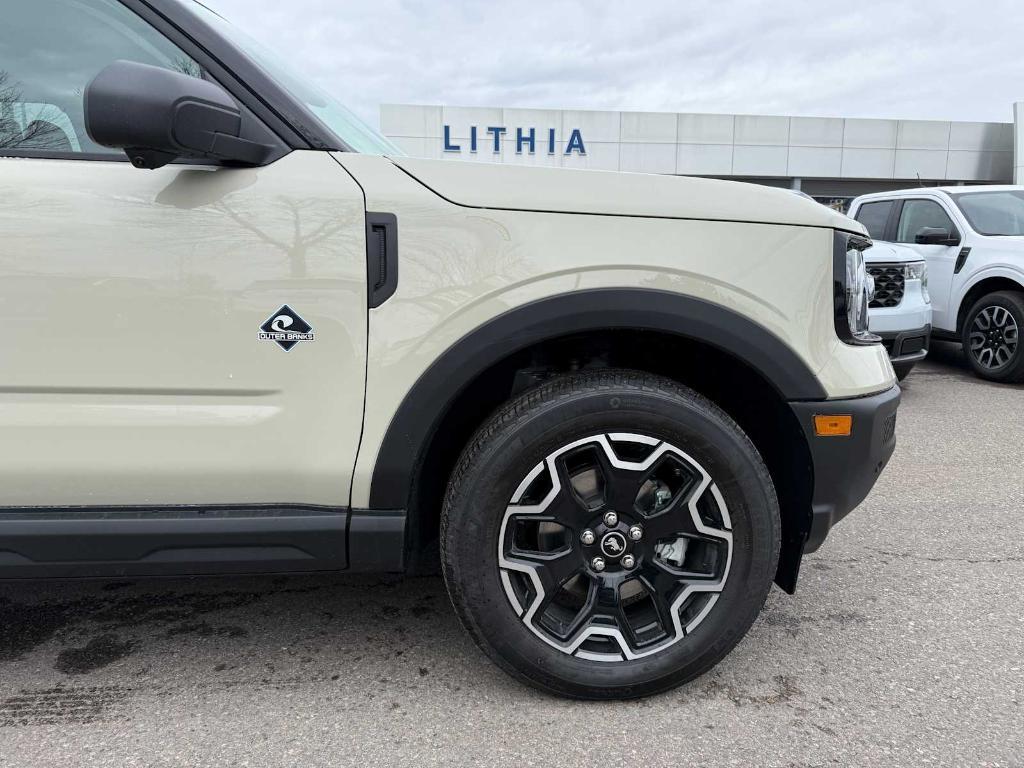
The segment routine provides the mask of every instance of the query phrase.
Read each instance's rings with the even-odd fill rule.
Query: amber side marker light
[[[852,415],[814,415],[815,434],[822,437],[833,436],[850,436],[852,429]]]

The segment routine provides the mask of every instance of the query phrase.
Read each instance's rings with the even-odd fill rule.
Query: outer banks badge
[[[315,342],[315,335],[311,326],[287,305],[284,305],[261,325],[258,336],[259,340],[276,342],[284,351],[290,351],[298,342]]]

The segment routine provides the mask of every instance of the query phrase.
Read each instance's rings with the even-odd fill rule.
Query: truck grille
[[[875,279],[875,295],[869,306],[873,308],[889,308],[898,306],[902,300],[905,288],[905,280],[902,265],[894,264],[868,264],[867,269],[868,273]]]

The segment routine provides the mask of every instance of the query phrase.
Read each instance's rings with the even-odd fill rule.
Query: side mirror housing
[[[960,238],[956,232],[951,232],[947,229],[942,227],[924,227],[915,235],[915,243],[922,244],[953,246],[960,244]]]
[[[167,69],[128,61],[117,61],[101,70],[85,89],[84,104],[86,131],[93,141],[103,146],[124,149],[134,167],[151,169],[158,168],[177,158],[205,158],[247,165],[261,164],[270,153],[271,147],[241,138],[241,111],[229,95],[216,84]]]

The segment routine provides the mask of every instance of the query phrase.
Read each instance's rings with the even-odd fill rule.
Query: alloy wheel
[[[1011,312],[1003,306],[996,305],[984,307],[974,317],[969,338],[970,352],[981,366],[989,370],[1001,368],[1008,364],[1017,352],[1019,339],[1018,325]]]
[[[560,447],[535,466],[519,484],[506,509],[499,534],[498,553],[501,580],[509,603],[524,624],[544,642],[569,655],[593,661],[626,661],[652,655],[682,640],[709,615],[727,581],[733,550],[731,523],[726,503],[708,471],[680,448],[650,436],[628,433],[594,435]]]

